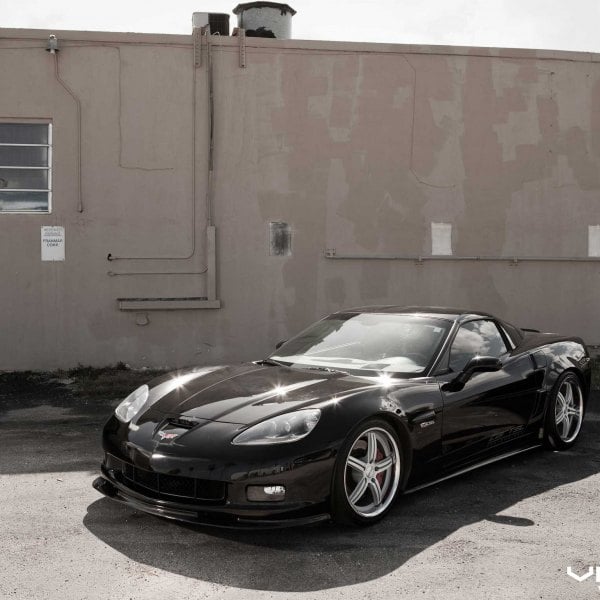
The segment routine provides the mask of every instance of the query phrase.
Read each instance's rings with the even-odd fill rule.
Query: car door
[[[511,355],[510,343],[493,319],[477,319],[462,324],[456,333],[447,353],[438,378],[443,398],[442,450],[447,464],[460,462],[497,447],[504,447],[509,443],[529,434],[527,426],[536,402],[539,379],[535,366],[528,353]],[[474,356],[492,356],[500,359],[502,366],[498,371],[475,373],[462,388],[452,391],[445,384],[451,381]]]

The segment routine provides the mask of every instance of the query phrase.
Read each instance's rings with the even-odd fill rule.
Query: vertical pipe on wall
[[[208,301],[213,301],[217,300],[216,283],[216,229],[213,225],[207,226],[207,288],[206,292]]]
[[[213,81],[213,76],[212,53],[210,27],[206,25],[205,32],[207,55],[207,70],[208,92],[208,109],[209,131],[208,162],[208,175],[206,193],[206,211],[207,227],[212,226],[212,181],[214,161],[214,104]]]
[[[216,300],[217,296],[216,287],[216,229],[213,224],[212,215],[213,187],[214,151],[214,91],[212,55],[210,26],[204,27],[204,33],[206,40],[207,73],[208,89],[208,109],[209,131],[207,187],[206,188],[206,220],[207,224],[206,231],[207,271],[207,297],[209,301]]]
[[[159,260],[178,261],[191,259],[196,255],[197,239],[196,212],[197,195],[196,174],[196,95],[197,97],[196,88],[197,84],[196,69],[198,65],[194,64],[192,79],[192,128],[191,165],[191,230],[191,248],[188,253],[180,256],[166,255],[120,256],[110,253],[106,256],[108,261],[129,260],[127,261],[142,260]],[[122,109],[121,99],[122,93],[121,77],[122,69],[122,61],[120,48],[116,46],[110,46],[117,50],[119,70],[119,167],[123,168],[120,157],[122,140],[120,128]],[[194,37],[194,53],[196,53],[196,40]],[[128,273],[117,273],[120,275],[125,275]],[[142,274],[140,272],[131,274]],[[205,273],[203,269],[200,273]]]
[[[80,213],[84,211],[82,195],[82,155],[81,148],[82,144],[81,127],[81,104],[80,100],[77,96],[60,76],[58,52],[53,53],[55,65],[55,78],[63,88],[71,97],[75,103],[76,107],[77,121],[77,190],[78,200],[77,209]]]
[[[186,260],[194,257],[197,245],[196,241],[197,229],[196,217],[197,213],[196,204],[198,195],[197,166],[197,112],[198,108],[197,97],[197,69],[203,66],[202,37],[206,39],[206,54],[208,101],[208,125],[209,135],[207,168],[206,201],[206,267],[200,271],[192,272],[117,272],[109,271],[107,275],[116,276],[135,275],[206,274],[206,294],[208,299],[216,301],[216,229],[212,223],[212,187],[214,156],[214,104],[212,58],[211,54],[210,27],[206,26],[193,31],[193,64],[192,87],[192,154],[191,158],[192,168],[192,247],[190,253],[184,256],[115,256],[110,252],[106,259],[110,261],[121,260],[167,260],[171,261]],[[119,69],[121,66],[121,60],[119,51]]]

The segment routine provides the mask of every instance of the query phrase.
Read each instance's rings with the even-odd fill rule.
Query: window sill
[[[206,298],[197,298],[192,297],[188,298],[118,298],[118,309],[124,311],[172,310],[187,310],[210,309],[217,309],[221,308],[221,304],[220,300],[209,300]]]

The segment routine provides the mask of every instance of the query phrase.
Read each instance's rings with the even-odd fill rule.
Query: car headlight
[[[133,392],[122,401],[115,410],[115,414],[120,421],[127,423],[131,421],[139,412],[147,401],[149,394],[149,389],[148,385],[142,385]]]
[[[320,409],[305,409],[281,415],[254,425],[241,433],[233,439],[232,443],[238,445],[255,445],[288,443],[296,441],[305,437],[312,431],[319,421],[321,414]]]

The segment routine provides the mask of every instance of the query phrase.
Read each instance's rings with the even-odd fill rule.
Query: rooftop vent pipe
[[[238,27],[245,29],[246,36],[251,37],[265,37],[283,39],[287,39],[291,38],[291,25],[292,17],[297,13],[290,5],[274,2],[268,2],[259,1],[240,4],[234,8],[233,13],[237,15],[238,19]]]

